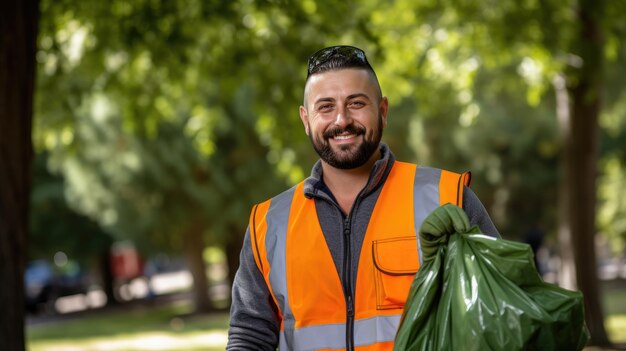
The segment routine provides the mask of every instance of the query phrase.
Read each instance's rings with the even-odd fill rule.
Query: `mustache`
[[[344,133],[354,134],[358,135],[365,134],[365,128],[360,127],[352,125],[350,125],[344,128],[336,128],[330,129],[324,132],[322,135],[324,139],[328,139]]]

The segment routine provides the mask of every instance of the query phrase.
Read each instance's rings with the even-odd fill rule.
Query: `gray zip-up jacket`
[[[349,214],[344,215],[332,194],[322,181],[322,171],[321,160],[315,164],[310,177],[305,180],[304,190],[306,198],[314,198],[319,221],[338,274],[343,284],[347,269],[350,269],[351,291],[355,291],[358,263],[361,248],[370,217],[382,188],[395,160],[394,156],[386,145],[381,144],[381,159],[375,163],[366,186],[359,194]],[[232,292],[232,302],[230,314],[230,324],[227,350],[277,350],[280,324],[277,307],[274,303],[264,279],[255,262],[251,246],[249,228],[247,229],[240,257],[240,266],[236,274]],[[500,237],[480,200],[469,188],[464,188],[463,207],[469,217],[471,225],[478,225],[484,234]],[[350,246],[351,267],[343,268],[344,257],[343,226],[347,219],[351,227]]]

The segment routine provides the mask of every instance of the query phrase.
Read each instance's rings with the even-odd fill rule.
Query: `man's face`
[[[307,134],[310,138],[314,148],[324,162],[335,168],[346,169],[356,168],[366,163],[377,150],[382,136],[382,131],[386,126],[386,121],[388,104],[386,98],[380,98],[380,92],[376,80],[368,71],[360,69],[344,69],[316,74],[310,77],[305,90],[305,106],[300,106],[300,115]]]

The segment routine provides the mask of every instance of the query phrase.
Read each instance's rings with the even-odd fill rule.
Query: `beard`
[[[344,128],[333,128],[324,132],[321,139],[311,133],[309,135],[312,145],[322,160],[331,166],[340,169],[352,169],[357,168],[365,164],[378,149],[382,136],[383,123],[382,116],[379,115],[379,119],[377,129],[367,132],[365,128],[352,124]],[[358,145],[338,145],[339,151],[334,151],[328,140],[345,132],[359,136],[363,135],[363,141]]]

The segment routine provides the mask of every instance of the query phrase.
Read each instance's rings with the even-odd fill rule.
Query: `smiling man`
[[[253,207],[241,254],[241,262],[233,285],[228,350],[356,350],[392,350],[394,338],[413,277],[419,268],[421,259],[418,231],[424,218],[441,204],[450,203],[464,207],[472,225],[478,225],[485,234],[499,236],[483,206],[468,186],[470,173],[461,174],[397,161],[387,146],[380,141],[387,123],[388,101],[383,95],[378,80],[363,51],[351,46],[333,46],[314,53],[309,60],[303,105],[299,110],[304,129],[320,159],[313,167],[310,177],[288,190]]]

